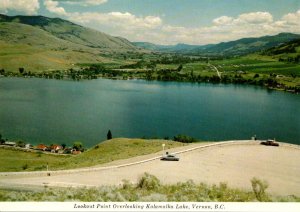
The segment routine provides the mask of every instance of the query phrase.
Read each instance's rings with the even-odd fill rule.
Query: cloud
[[[189,27],[172,25],[165,23],[161,17],[152,15],[144,16],[137,16],[129,12],[121,12],[115,11],[106,13],[96,12],[68,12],[54,0],[45,0],[44,4],[50,12],[60,15],[69,20],[115,36],[121,36],[133,41],[145,41],[163,44],[172,44],[183,43],[204,45],[202,44],[225,42],[247,37],[258,37],[266,35],[272,35],[284,32],[300,33],[300,10],[294,13],[288,13],[276,21],[269,12],[263,11],[259,11],[241,14],[235,17],[223,15],[212,20],[210,26]],[[98,4],[105,3],[107,0],[78,0],[75,4]],[[67,0],[63,3],[74,2]]]
[[[56,1],[50,0],[45,0],[44,3],[45,6],[47,10],[58,15],[61,15],[66,16],[67,14],[64,8],[63,7],[59,7],[58,4],[60,4]]]
[[[30,15],[37,14],[37,12],[39,8],[39,1],[37,0],[0,0],[0,12],[5,14],[10,10],[19,12],[23,12],[25,14]]]
[[[295,13],[289,13],[283,16],[282,21],[285,23],[283,24],[292,25],[299,25],[300,23],[300,10],[299,10]]]
[[[74,5],[89,6],[94,6],[103,4],[107,2],[109,0],[76,0],[70,1],[72,0],[69,0],[65,1],[61,1],[64,3]]]
[[[152,16],[138,17],[128,12],[112,12],[108,13],[90,12],[66,12],[64,8],[60,6],[58,1],[52,0],[44,0],[44,4],[47,10],[53,13],[60,15],[66,16],[69,20],[74,21],[81,24],[90,24],[92,25],[99,24],[103,26],[109,26],[112,28],[138,30],[148,29],[152,29],[157,27],[161,25],[162,21],[160,17],[156,16]],[[91,4],[94,3],[94,4],[102,2],[103,4],[107,0],[89,0],[87,1],[79,1],[87,3]]]
[[[84,12],[82,13],[69,13],[68,15],[70,20],[83,24],[97,24],[103,26],[108,26],[108,27],[117,29],[122,30],[143,30],[152,29],[156,28],[162,24],[162,19],[161,21],[160,17],[154,16],[138,17],[128,12],[123,13],[119,12],[102,13],[92,12]]]
[[[103,4],[107,2],[107,0],[79,0],[77,1],[66,1],[67,4],[76,4],[84,6],[93,6]]]
[[[216,43],[234,40],[247,37],[258,37],[260,36],[277,34],[281,32],[285,32],[300,33],[300,9],[297,12],[284,15],[281,19],[275,21],[272,15],[268,12],[260,12],[262,11],[241,14],[236,17],[222,16],[213,19],[210,26],[202,27],[189,27],[177,26],[163,25],[162,27],[161,34],[156,36],[157,41],[161,40],[162,41],[171,44],[181,43],[200,44]],[[145,35],[145,38],[150,39],[147,35]]]
[[[236,19],[234,21],[243,23],[256,24],[271,23],[273,20],[273,18],[271,14],[267,12],[251,12],[253,13],[248,13],[242,14]]]
[[[223,16],[219,17],[213,20],[213,24],[218,25],[226,25],[232,23],[233,19],[234,18],[226,16]]]

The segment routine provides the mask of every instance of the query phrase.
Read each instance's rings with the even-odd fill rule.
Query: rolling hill
[[[300,39],[300,35],[296,34],[288,33],[282,33],[272,36],[265,36],[257,38],[245,38],[234,41],[227,42],[223,42],[218,44],[212,44],[200,46],[194,45],[180,44],[167,46],[159,45],[151,44],[153,43],[138,42],[132,43],[138,47],[143,48],[154,51],[160,51],[167,52],[188,54],[207,55],[223,55],[230,56],[239,55],[237,56],[249,54],[255,52],[260,51],[274,47],[279,45],[296,39]]]
[[[148,42],[131,42],[137,47],[153,51],[165,52],[176,53],[188,53],[198,49],[204,49],[214,45],[204,45],[206,46],[192,45],[184,44],[180,43],[175,45],[159,45]]]
[[[300,53],[300,37],[299,39],[293,40],[268,49],[263,51],[262,54],[264,55],[275,56],[273,55],[280,56],[286,56],[287,54],[294,55],[298,53]]]
[[[34,71],[38,71],[56,69],[63,69],[72,67],[78,63],[108,62],[112,60],[109,55],[127,52],[135,52],[140,51],[126,39],[118,37],[114,37],[98,31],[83,27],[68,21],[57,18],[51,18],[40,16],[12,16],[0,15],[0,68],[10,71],[17,71],[19,67],[23,67],[27,70]]]

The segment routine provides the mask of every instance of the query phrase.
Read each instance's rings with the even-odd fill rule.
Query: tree
[[[110,130],[109,130],[107,134],[107,140],[113,139],[112,138],[112,134]]]
[[[24,148],[25,146],[25,142],[21,141],[17,141],[17,144],[15,144],[19,147],[20,147]]]
[[[66,146],[67,145],[63,143],[63,144],[60,145],[63,147],[64,150]]]
[[[256,73],[254,76],[254,78],[258,78],[259,76],[260,75]]]
[[[3,140],[2,138],[2,134],[0,132],[0,144],[4,144],[5,142],[4,138]]]
[[[198,141],[194,138],[186,135],[176,135],[178,136],[174,136],[174,141],[176,141],[184,143],[190,143]]]
[[[177,72],[180,72],[182,70],[183,66],[181,63],[177,69]]]
[[[19,70],[20,74],[23,74],[24,72],[24,68],[20,67]]]
[[[82,151],[83,149],[83,144],[81,142],[77,141],[78,142],[74,142],[73,147],[74,149],[78,151]]]

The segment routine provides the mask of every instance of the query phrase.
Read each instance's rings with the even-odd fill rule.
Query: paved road
[[[216,66],[215,66],[211,64],[210,64],[216,71],[219,78],[221,79],[221,75],[219,71]]]

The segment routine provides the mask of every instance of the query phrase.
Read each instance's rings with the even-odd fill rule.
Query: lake
[[[300,144],[300,95],[276,91],[272,91],[259,87],[243,85],[201,84],[136,80],[123,81],[119,80],[100,79],[88,81],[65,81],[30,78],[0,78],[0,132],[4,138],[12,139],[19,139],[33,144],[44,143],[49,144],[54,143],[71,145],[75,141],[82,141],[86,147],[90,147],[106,139],[106,134],[110,128],[113,137],[146,138],[162,138],[167,137],[171,138],[178,134],[185,134],[202,140],[215,141],[238,139],[250,139],[254,134],[259,139],[275,138],[279,141]]]

